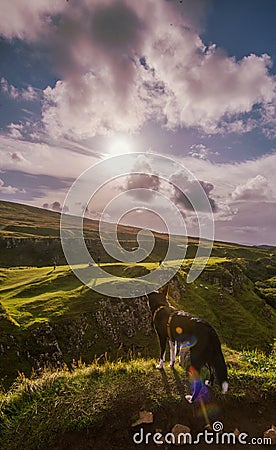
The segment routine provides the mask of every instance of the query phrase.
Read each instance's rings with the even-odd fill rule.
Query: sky
[[[175,204],[185,219],[188,233],[195,235],[197,231],[194,214],[186,197],[174,187],[174,179],[185,179],[186,193],[194,189],[182,172],[171,173],[165,181],[160,178],[152,154],[171,158],[189,170],[199,182],[209,201],[214,215],[216,239],[254,245],[266,244],[275,245],[276,201],[275,169],[276,165],[275,124],[275,26],[276,4],[274,0],[241,0],[235,3],[224,0],[138,0],[2,0],[0,19],[0,199],[38,206],[60,211],[72,184],[90,166],[122,153],[140,152],[131,171],[144,171],[145,175],[132,173],[110,181],[88,205],[80,198],[76,205],[91,218],[100,218],[105,204],[124,191],[123,204],[132,211],[124,216],[124,223],[164,230],[160,218],[144,209],[162,210],[160,193]],[[112,220],[116,203],[105,216],[105,220]],[[149,195],[137,194],[136,188],[149,189]]]

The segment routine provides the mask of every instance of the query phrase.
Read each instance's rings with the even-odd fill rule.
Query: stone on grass
[[[266,430],[264,433],[264,437],[266,438],[270,438],[271,440],[271,445],[276,445],[276,428],[273,424],[270,429]]]
[[[181,445],[190,443],[190,439],[189,436],[184,436],[187,434],[191,431],[189,427],[181,424],[177,424],[172,428],[171,432],[175,437],[175,445]]]
[[[144,423],[151,424],[149,423],[153,423],[153,414],[152,412],[144,411],[140,411],[139,414],[139,419],[132,424],[132,427],[134,427]]]

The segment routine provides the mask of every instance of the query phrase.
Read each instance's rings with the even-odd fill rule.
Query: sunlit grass
[[[170,404],[181,405],[190,414],[190,406],[183,399],[183,392],[189,390],[189,384],[184,370],[176,366],[174,371],[166,366],[164,372],[155,369],[155,360],[136,359],[127,361],[110,362],[105,358],[103,362],[96,362],[85,367],[80,361],[72,371],[65,367],[57,371],[46,371],[39,377],[32,380],[20,375],[10,391],[0,393],[0,430],[1,446],[10,450],[25,448],[32,450],[49,447],[58,433],[71,432],[91,427],[95,428],[114,420],[122,414],[121,421],[129,426],[139,411],[144,407],[154,412],[165,407],[169,412]],[[214,396],[227,407],[234,401],[245,399],[248,403],[255,402],[261,397],[270,396],[276,380],[274,366],[266,362],[271,358],[264,355],[250,354],[256,359],[263,361],[258,369],[247,353],[236,353],[231,355],[231,361],[235,360],[235,365],[229,370],[230,392],[223,397],[216,386],[213,390]],[[267,367],[266,371],[262,372],[262,365]]]

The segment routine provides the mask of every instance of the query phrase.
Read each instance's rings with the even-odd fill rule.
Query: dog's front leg
[[[176,357],[176,353],[177,343],[173,341],[169,340],[170,352],[170,367],[173,368],[175,363]]]
[[[167,337],[160,339],[160,359],[159,363],[156,367],[156,368],[161,369],[163,369],[165,359],[166,347]]]

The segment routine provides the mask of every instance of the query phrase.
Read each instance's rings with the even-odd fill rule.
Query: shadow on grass
[[[180,376],[178,372],[174,367],[172,370],[173,376],[174,376],[177,389],[180,395],[184,397],[184,395],[190,390],[188,389],[189,385],[187,375],[184,369],[183,372],[183,377],[180,377]]]
[[[165,389],[167,395],[171,395],[172,394],[171,389],[171,387],[169,383],[168,378],[164,369],[156,369],[159,370]]]

